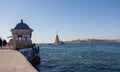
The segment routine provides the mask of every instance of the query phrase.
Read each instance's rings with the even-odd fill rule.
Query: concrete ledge
[[[27,60],[21,53],[15,50],[0,50],[0,72],[37,72],[37,71]]]

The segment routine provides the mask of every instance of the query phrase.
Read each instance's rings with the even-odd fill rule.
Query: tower
[[[17,24],[15,28],[11,29],[12,34],[13,38],[12,38],[11,42],[15,48],[26,48],[31,46],[32,44],[32,40],[31,40],[33,29],[30,28],[27,24],[23,22],[23,19],[21,19],[21,22]]]
[[[60,43],[59,38],[58,34],[57,36],[56,34],[55,42],[53,43],[58,44]]]
[[[59,40],[58,31],[55,32],[57,33],[56,36],[54,44],[57,45],[64,43],[63,42]]]

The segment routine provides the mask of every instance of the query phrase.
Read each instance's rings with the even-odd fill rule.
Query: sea
[[[40,50],[41,64],[40,64],[36,66],[39,71],[40,72],[120,72],[120,43],[66,43],[68,44],[60,45],[55,45],[43,44],[39,44]]]

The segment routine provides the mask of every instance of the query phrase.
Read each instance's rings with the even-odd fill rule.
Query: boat
[[[32,44],[32,47],[26,48],[17,48],[18,51],[22,53],[33,66],[35,66],[39,64],[40,64],[41,61],[39,60],[41,60],[39,54],[40,50],[38,45],[37,47],[36,44]]]

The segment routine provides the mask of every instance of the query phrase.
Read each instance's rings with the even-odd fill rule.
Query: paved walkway
[[[7,46],[2,46],[2,48],[0,46],[0,51],[1,49],[4,50],[2,49],[6,50],[6,49],[9,50],[7,49],[11,50],[15,50],[16,49],[12,46],[6,45]]]
[[[37,71],[27,60],[22,54],[15,50],[0,50],[0,72],[37,72]]]

